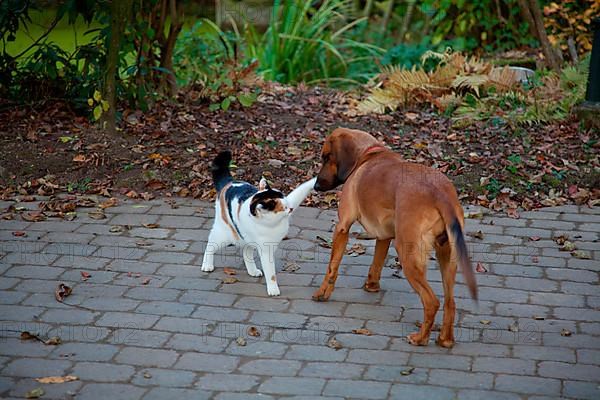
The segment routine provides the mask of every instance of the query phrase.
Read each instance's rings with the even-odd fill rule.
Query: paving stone
[[[565,397],[572,398],[592,400],[597,400],[600,396],[600,387],[598,384],[597,379],[596,382],[567,381],[564,382],[563,394]]]
[[[203,278],[192,278],[188,277],[184,278],[176,277],[171,279],[166,283],[165,288],[182,289],[208,290],[208,291],[216,289],[222,282],[219,280]]]
[[[328,381],[323,393],[326,395],[341,396],[345,398],[374,399],[384,399],[388,397],[388,392],[390,388],[390,383],[367,381],[362,381],[340,380],[335,379]]]
[[[108,326],[116,328],[139,329],[144,329],[149,328],[160,318],[157,316],[132,313],[106,312],[96,323],[98,326]]]
[[[300,369],[302,365],[299,361],[285,360],[277,360],[260,359],[247,362],[239,367],[239,371],[246,374],[251,374],[273,376],[295,376]]]
[[[188,334],[174,334],[165,347],[183,351],[195,351],[205,353],[222,353],[230,343],[229,339],[222,338],[205,335],[200,335],[196,334],[192,335]]]
[[[308,362],[299,373],[300,376],[324,378],[345,379],[359,379],[365,368],[363,365],[353,364],[338,362]]]
[[[227,391],[232,391],[236,392],[241,391],[247,391],[258,385],[259,381],[259,377],[246,375],[226,374],[206,374],[200,379],[196,385],[198,387],[206,390]]]
[[[457,370],[465,370],[467,371],[471,369],[471,358],[469,357],[446,354],[413,354],[408,364],[415,367],[430,368],[441,368]]]
[[[174,289],[159,288],[144,286],[142,287],[135,287],[129,290],[126,294],[126,296],[132,298],[142,300],[174,301],[181,293],[181,291]]]
[[[169,350],[142,348],[127,347],[120,352],[115,358],[116,362],[127,364],[138,365],[148,367],[169,367],[174,364],[178,357],[178,353],[174,351]]]
[[[99,343],[84,343],[68,342],[62,344],[54,349],[49,357],[77,361],[110,361],[118,351],[118,347],[112,345]]]
[[[411,366],[389,366],[387,365],[383,366],[374,365],[369,366],[364,376],[368,379],[378,381],[385,381],[402,383],[425,384],[428,378],[428,370],[424,368],[414,368]],[[407,371],[411,371],[411,373],[407,375]]]
[[[135,372],[135,368],[128,365],[117,365],[110,363],[86,362],[78,362],[73,368],[72,374],[76,376],[83,381],[112,382],[128,382]]]
[[[84,307],[101,311],[129,311],[135,309],[141,302],[132,300],[120,298],[90,298],[90,299],[83,301],[81,305]]]
[[[190,303],[203,305],[208,306],[221,306],[225,307],[230,306],[233,304],[237,297],[237,296],[230,294],[214,292],[205,291],[189,290],[184,293],[178,300],[184,303]]]
[[[347,349],[338,349],[338,350],[322,346],[298,345],[292,345],[287,353],[285,357],[289,359],[312,361],[343,361],[346,357],[347,353]]]
[[[121,329],[114,329],[108,341],[112,344],[119,345],[127,345],[143,347],[159,348],[171,337],[171,333],[152,330],[142,330],[126,328]]]
[[[346,348],[363,349],[368,349],[381,350],[386,348],[390,340],[389,337],[377,335],[365,336],[367,335],[345,334],[337,334],[335,336],[337,340],[343,344]]]
[[[545,360],[554,361],[575,362],[575,351],[572,349],[557,347],[551,347],[546,345],[544,346],[513,346],[512,352],[512,356],[515,357],[527,360]]]
[[[101,399],[122,400],[131,400],[140,399],[146,391],[146,389],[126,384],[100,383],[89,383],[83,387],[77,396],[78,400],[82,399],[87,400]]]
[[[136,311],[146,314],[152,314],[168,316],[187,317],[191,315],[196,308],[196,306],[191,304],[185,304],[177,302],[153,301],[145,302],[139,305]]]
[[[2,323],[0,326],[0,354],[8,356],[27,357],[44,357],[51,353],[53,349],[51,346],[47,346],[38,342],[30,342],[18,340],[18,332],[12,332],[13,330],[19,331],[19,329],[11,329],[12,328],[20,328],[17,326],[12,326]],[[7,337],[10,333],[15,337]]]
[[[435,369],[435,370],[430,371],[429,378],[429,383],[447,387],[471,388],[482,389],[492,389],[494,375],[487,373],[480,373],[456,371],[452,370]]]
[[[301,327],[307,321],[308,317],[303,315],[290,313],[265,312],[257,311],[252,313],[249,321],[258,325],[264,325],[285,328],[294,328]]]
[[[206,219],[201,217],[193,216],[169,216],[165,215],[160,217],[159,225],[164,228],[175,228],[194,229],[198,229],[202,227],[206,221]]]
[[[188,371],[168,369],[148,368],[139,370],[133,378],[131,382],[136,385],[141,386],[151,386],[174,387],[190,387],[196,378],[196,374]]]
[[[50,279],[55,279],[64,272],[64,268],[50,267],[45,267],[34,265],[19,265],[13,267],[4,273],[5,276],[23,278]]]
[[[250,313],[249,311],[233,309],[225,309],[221,307],[197,306],[197,307],[192,316],[196,318],[200,318],[209,321],[227,321],[232,322],[239,321],[243,321],[247,319]]]
[[[2,370],[2,374],[6,376],[27,377],[32,377],[32,378],[48,376],[60,376],[64,375],[67,369],[71,367],[71,362],[62,360],[49,360],[37,358],[21,358],[11,362]]]
[[[261,311],[283,311],[287,309],[290,305],[289,299],[252,297],[244,296],[237,301],[233,307],[240,308]]]
[[[90,323],[99,315],[98,313],[85,310],[72,310],[66,311],[59,309],[50,309],[43,314],[40,318],[41,321],[51,323],[64,323],[68,324],[71,323],[86,324]]]
[[[302,314],[309,314],[321,316],[329,315],[330,316],[338,316],[342,315],[342,310],[345,306],[345,304],[340,302],[331,301],[325,302],[315,302],[311,300],[293,300],[291,306],[290,311]]]
[[[196,256],[192,254],[187,253],[175,252],[152,252],[146,257],[146,261],[164,263],[169,263],[181,265],[188,264],[192,263]]]
[[[561,385],[560,380],[537,377],[526,376],[506,375],[502,374],[495,377],[495,388],[500,390],[528,394],[538,394],[559,396],[561,391]]]
[[[569,363],[565,363],[552,361],[543,361],[539,363],[538,370],[538,374],[543,377],[548,377],[562,379],[578,380],[597,381],[600,376],[600,367],[589,365],[574,365]]]
[[[232,372],[236,368],[240,361],[238,357],[223,355],[212,354],[190,353],[184,353],[175,366],[175,368],[196,371],[203,371],[217,373],[227,373]]]
[[[0,303],[3,304],[16,304],[20,302],[25,298],[30,295],[30,294],[26,292],[10,291],[1,291],[0,294]]]
[[[481,372],[510,373],[521,375],[533,375],[536,368],[535,362],[531,361],[519,359],[488,357],[478,357],[474,359],[473,366],[473,371]]]
[[[268,393],[290,395],[319,395],[322,389],[325,384],[325,380],[316,378],[292,377],[272,377],[263,382],[257,390],[262,393]]]
[[[41,314],[45,311],[43,308],[39,307],[22,306],[8,305],[0,305],[0,314],[3,320],[8,321],[26,321],[30,322],[38,319]]]
[[[287,345],[280,343],[268,341],[247,341],[247,345],[241,346],[234,340],[225,351],[228,354],[251,357],[268,358],[281,358],[288,349]]]
[[[431,400],[429,399],[446,400],[455,399],[456,397],[455,393],[450,389],[444,387],[423,385],[403,384],[395,384],[391,386],[390,397],[393,398],[405,398],[413,400]]]
[[[32,390],[41,386],[43,386],[44,392],[45,392],[42,398],[53,399],[62,399],[71,398],[73,393],[76,393],[83,384],[84,383],[78,381],[68,382],[58,385],[42,385],[34,379],[28,378],[18,379],[6,398],[14,399],[12,398],[17,398],[21,399],[26,398],[27,393]]]
[[[571,295],[555,293],[549,293],[532,292],[530,295],[530,301],[535,304],[547,305],[551,306],[574,307],[582,307],[584,304],[584,300],[583,296],[577,295]]]
[[[164,387],[157,387],[149,391],[143,398],[145,400],[153,400],[176,399],[192,399],[196,400],[211,399],[212,397],[212,392],[201,389],[168,388]]]
[[[394,365],[406,365],[408,358],[408,354],[400,351],[378,350],[352,349],[348,354],[347,361],[362,364]]]
[[[481,399],[492,400],[520,400],[521,396],[516,394],[503,392],[494,392],[479,390],[473,390],[467,389],[465,390],[460,390],[458,393],[457,398],[463,400],[477,400]]]

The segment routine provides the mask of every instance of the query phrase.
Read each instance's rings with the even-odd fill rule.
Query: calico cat
[[[292,213],[308,195],[315,185],[316,177],[302,184],[286,196],[280,191],[271,188],[263,177],[258,188],[246,182],[234,181],[230,173],[231,152],[223,151],[217,155],[212,164],[212,175],[217,194],[214,224],[209,235],[207,246],[203,259],[202,271],[209,272],[214,271],[214,253],[220,249],[232,244],[243,247],[243,259],[249,275],[256,277],[262,276],[264,271],[268,295],[275,296],[280,294],[275,273],[274,254],[279,244],[288,233],[290,217]],[[254,260],[254,249],[258,249],[263,271],[258,269]]]

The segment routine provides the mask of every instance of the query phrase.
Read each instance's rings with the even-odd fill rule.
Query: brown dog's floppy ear
[[[337,141],[338,147],[336,153],[337,174],[337,178],[341,183],[345,182],[357,163],[357,158],[355,146],[351,146],[349,141]],[[338,144],[341,142],[341,145]]]

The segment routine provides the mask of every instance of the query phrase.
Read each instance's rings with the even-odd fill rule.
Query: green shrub
[[[296,0],[275,0],[269,27],[262,36],[250,27],[246,30],[247,48],[247,56],[259,60],[260,69],[264,77],[269,80],[275,80],[283,83],[353,81],[360,79],[363,71],[356,65],[372,63],[373,55],[382,55],[382,50],[375,46],[352,40],[345,36],[348,31],[362,20],[347,21],[347,17],[352,15],[352,2],[348,0],[325,0],[317,7],[313,7],[313,2]]]

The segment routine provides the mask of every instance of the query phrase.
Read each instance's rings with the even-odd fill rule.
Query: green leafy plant
[[[353,77],[346,74],[352,69],[351,64],[365,63],[368,54],[372,61],[373,55],[379,56],[384,52],[376,46],[352,40],[344,36],[350,29],[361,21],[360,18],[347,23],[347,16],[352,16],[352,2],[348,0],[326,0],[314,6],[312,1],[288,0],[275,0],[269,27],[262,36],[250,27],[246,30],[247,52],[248,57],[259,59],[260,71],[266,79],[285,83],[312,82],[354,81]],[[356,75],[360,75],[360,71],[354,68]]]

